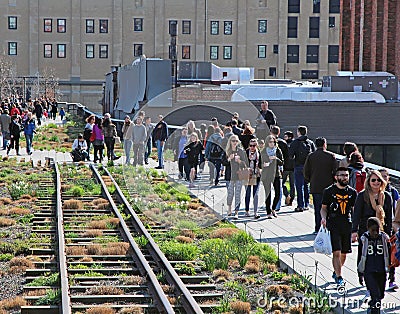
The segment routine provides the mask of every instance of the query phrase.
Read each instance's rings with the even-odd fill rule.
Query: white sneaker
[[[234,218],[234,219],[238,219],[239,217],[238,213],[235,213]]]

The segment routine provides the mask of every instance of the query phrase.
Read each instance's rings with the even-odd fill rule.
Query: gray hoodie
[[[144,143],[147,139],[147,134],[146,127],[142,124],[140,125],[135,125],[133,128],[133,133],[132,138],[133,144],[144,144]]]

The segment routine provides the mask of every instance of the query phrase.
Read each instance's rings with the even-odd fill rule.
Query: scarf
[[[385,217],[385,213],[383,207],[385,196],[383,191],[380,191],[378,195],[378,199],[375,199],[374,195],[373,193],[369,193],[370,202],[372,207],[375,211],[376,212],[376,216],[379,220],[381,225],[380,224],[380,228],[383,232],[384,221]]]
[[[250,160],[249,166],[252,170],[253,174],[258,174],[258,162],[260,155],[259,157],[259,152],[257,149],[253,154],[250,150],[249,153],[249,162]]]
[[[266,151],[268,156],[276,156],[276,147],[272,148],[268,147],[266,147]]]

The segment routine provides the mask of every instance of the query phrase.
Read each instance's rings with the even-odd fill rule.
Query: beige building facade
[[[54,70],[60,80],[60,87],[64,100],[81,102],[94,107],[101,97],[104,76],[112,65],[130,64],[136,55],[144,54],[148,57],[169,58],[171,24],[177,22],[177,61],[210,61],[221,67],[255,67],[255,78],[318,79],[325,75],[334,75],[338,68],[340,11],[338,0],[111,0],[0,0],[1,31],[0,36],[0,52],[11,57],[16,66],[18,76],[29,76],[44,72],[46,67]]]

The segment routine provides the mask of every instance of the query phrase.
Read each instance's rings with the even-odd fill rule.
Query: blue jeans
[[[10,141],[5,138],[10,136],[10,133],[6,131],[2,131],[3,145],[3,149],[4,151],[7,147],[9,142]]]
[[[28,154],[31,152],[32,148],[33,134],[25,134],[26,142],[26,150]]]
[[[286,197],[290,195],[291,201],[292,200],[293,200],[295,196],[295,191],[294,176],[294,172],[292,171],[284,171],[283,174],[282,183],[283,189],[283,193],[285,196]],[[285,184],[285,183],[289,177],[290,194]]]
[[[315,220],[315,231],[318,232],[320,228],[321,224],[321,215],[320,213],[322,205],[322,200],[323,194],[317,193],[312,193],[313,199],[314,210]]]
[[[250,205],[251,189],[253,189],[253,194],[252,192],[253,198],[253,203],[254,211],[254,215],[256,215],[258,210],[258,194],[260,183],[260,178],[258,178],[256,182],[257,182],[256,185],[246,185],[245,187],[246,191],[245,198],[245,209],[247,213],[249,210]]]
[[[283,186],[282,179],[280,179],[280,197],[276,206],[276,211],[279,211],[281,207],[281,202],[283,194]]]
[[[125,138],[124,143],[124,150],[126,158],[125,164],[129,164],[130,162],[130,154],[132,146],[132,140],[126,140]]]
[[[295,182],[297,197],[297,207],[300,208],[304,208],[309,206],[309,192],[308,183],[305,182],[303,174],[303,165],[299,165],[301,166],[295,166],[294,170]]]
[[[157,151],[158,155],[158,159],[159,167],[163,168],[164,166],[164,159],[163,154],[165,141],[161,142],[160,140],[156,140]]]
[[[152,145],[152,140],[150,137],[147,141],[147,143],[145,145],[145,153],[144,155],[145,163],[148,163],[148,159],[151,153]]]

